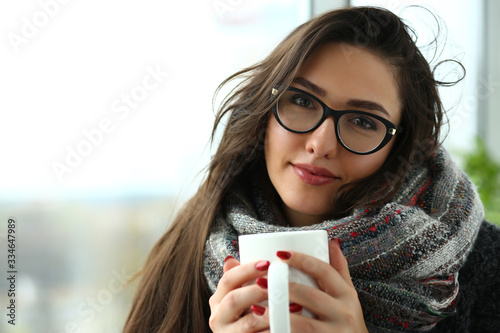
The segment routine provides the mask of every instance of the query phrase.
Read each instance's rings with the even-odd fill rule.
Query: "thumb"
[[[237,266],[240,265],[239,261],[234,258],[235,257],[229,256],[225,258],[224,266],[223,267],[223,271],[224,273]]]
[[[350,275],[347,261],[342,252],[340,247],[340,243],[339,239],[333,238],[329,243],[329,251],[330,265],[335,268],[345,281],[352,286],[353,286]]]

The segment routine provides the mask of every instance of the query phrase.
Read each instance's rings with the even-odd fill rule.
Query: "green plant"
[[[486,146],[480,138],[477,138],[475,142],[475,146],[473,150],[460,154],[464,161],[464,170],[468,175],[473,183],[477,186],[479,194],[485,208],[485,215],[486,219],[495,224],[500,225],[500,164],[493,159],[488,151]]]

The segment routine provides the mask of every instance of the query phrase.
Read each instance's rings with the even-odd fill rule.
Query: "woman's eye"
[[[376,130],[377,128],[376,124],[370,118],[362,116],[356,116],[351,119],[351,122],[357,126],[363,129],[372,130]]]
[[[296,95],[291,98],[292,103],[298,106],[308,108],[313,107],[313,103],[308,97],[300,95]]]

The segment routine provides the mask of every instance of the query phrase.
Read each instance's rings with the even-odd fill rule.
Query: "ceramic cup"
[[[239,236],[239,242],[240,262],[243,264],[254,261],[265,260],[270,261],[270,266],[268,272],[268,302],[271,333],[290,333],[289,295],[289,282],[293,282],[318,288],[315,280],[301,271],[291,267],[281,261],[276,255],[277,251],[294,251],[303,253],[317,258],[325,262],[329,263],[328,240],[327,232],[324,230],[316,230],[312,231],[299,231],[256,234]],[[312,317],[311,313],[304,308],[301,315]]]

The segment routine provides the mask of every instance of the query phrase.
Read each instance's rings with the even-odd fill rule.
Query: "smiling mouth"
[[[320,186],[329,184],[335,181],[341,179],[335,175],[327,169],[316,167],[311,165],[299,164],[291,164],[295,173],[304,183],[315,186]]]

